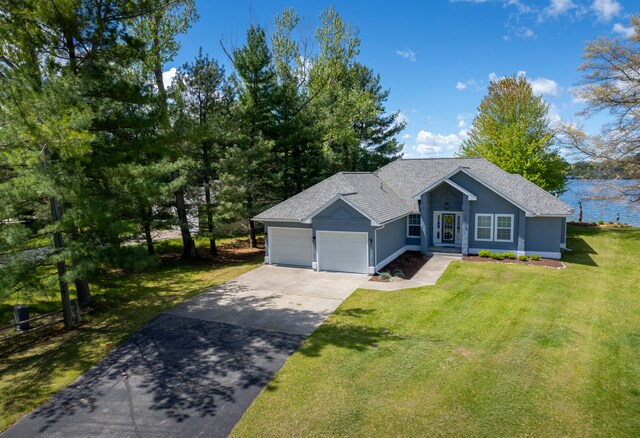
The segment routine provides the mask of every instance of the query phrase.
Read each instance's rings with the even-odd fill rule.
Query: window
[[[480,241],[493,241],[493,214],[476,214],[475,227],[475,240]]]
[[[497,214],[495,216],[495,241],[508,242],[513,242],[513,215]]]
[[[420,222],[421,224],[420,215],[418,214],[408,215],[407,224],[407,237],[420,237],[421,231],[421,227]]]

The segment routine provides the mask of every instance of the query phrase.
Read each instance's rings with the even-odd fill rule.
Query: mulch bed
[[[400,269],[404,274],[404,279],[410,279],[425,265],[428,260],[428,258],[424,256],[419,252],[413,251],[409,251],[404,253],[386,266],[381,272],[385,272],[391,274],[397,269]],[[387,282],[391,280],[382,280],[378,274],[371,277],[369,281],[382,282]]]
[[[540,266],[554,268],[559,269],[567,267],[561,262],[556,260],[548,259],[541,259],[536,261],[532,260],[522,261],[518,260],[508,259],[498,260],[486,257],[472,256],[463,256],[462,259],[464,261],[494,263],[514,264],[527,265]]]

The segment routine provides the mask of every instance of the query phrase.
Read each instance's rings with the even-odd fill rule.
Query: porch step
[[[426,255],[431,255],[429,256],[438,255],[461,255],[461,248],[457,247],[429,247],[428,246]]]

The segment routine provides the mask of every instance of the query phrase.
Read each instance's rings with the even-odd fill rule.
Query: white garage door
[[[268,227],[269,260],[271,264],[278,264],[311,267],[312,263],[312,230],[301,228],[288,228]]]
[[[316,231],[319,270],[328,271],[363,273],[368,273],[368,233]]]

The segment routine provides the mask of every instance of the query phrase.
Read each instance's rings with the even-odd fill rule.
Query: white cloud
[[[592,7],[596,15],[599,20],[607,22],[616,16],[620,14],[622,7],[617,0],[594,0]]]
[[[578,6],[570,0],[551,0],[549,6],[543,10],[543,15],[553,17],[557,17],[563,15],[574,9]]]
[[[441,147],[436,145],[418,144],[415,149],[419,153],[423,155],[429,155],[438,154],[442,151]]]
[[[421,130],[416,137],[416,145],[414,149],[418,154],[418,156],[435,155],[449,156],[453,154],[453,152],[457,151],[463,139],[459,135],[453,134],[443,135],[430,132],[425,130]]]
[[[177,72],[177,68],[173,67],[168,71],[163,72],[162,76],[164,85],[167,88],[171,85],[175,76]]]
[[[396,50],[396,54],[410,61],[411,62],[416,62],[417,60],[416,53],[409,49],[404,49],[406,50]]]
[[[469,86],[473,86],[477,83],[476,82],[474,79],[470,79],[464,82],[460,81],[458,81],[456,83],[455,88],[459,90],[463,90],[469,87]]]
[[[489,81],[494,82],[499,79],[495,72],[490,72],[488,76]]]
[[[556,81],[547,78],[541,77],[529,81],[532,87],[534,94],[539,95],[556,96],[560,93],[561,89]]]
[[[413,137],[409,134],[404,134],[402,137],[402,139],[409,139]]]
[[[534,39],[537,37],[534,31],[526,26],[518,27],[515,31],[515,35],[518,37],[525,39]]]
[[[613,27],[612,31],[621,35],[624,37],[629,38],[633,37],[635,34],[635,28],[632,26],[627,27],[623,25],[620,23],[615,23]]]

